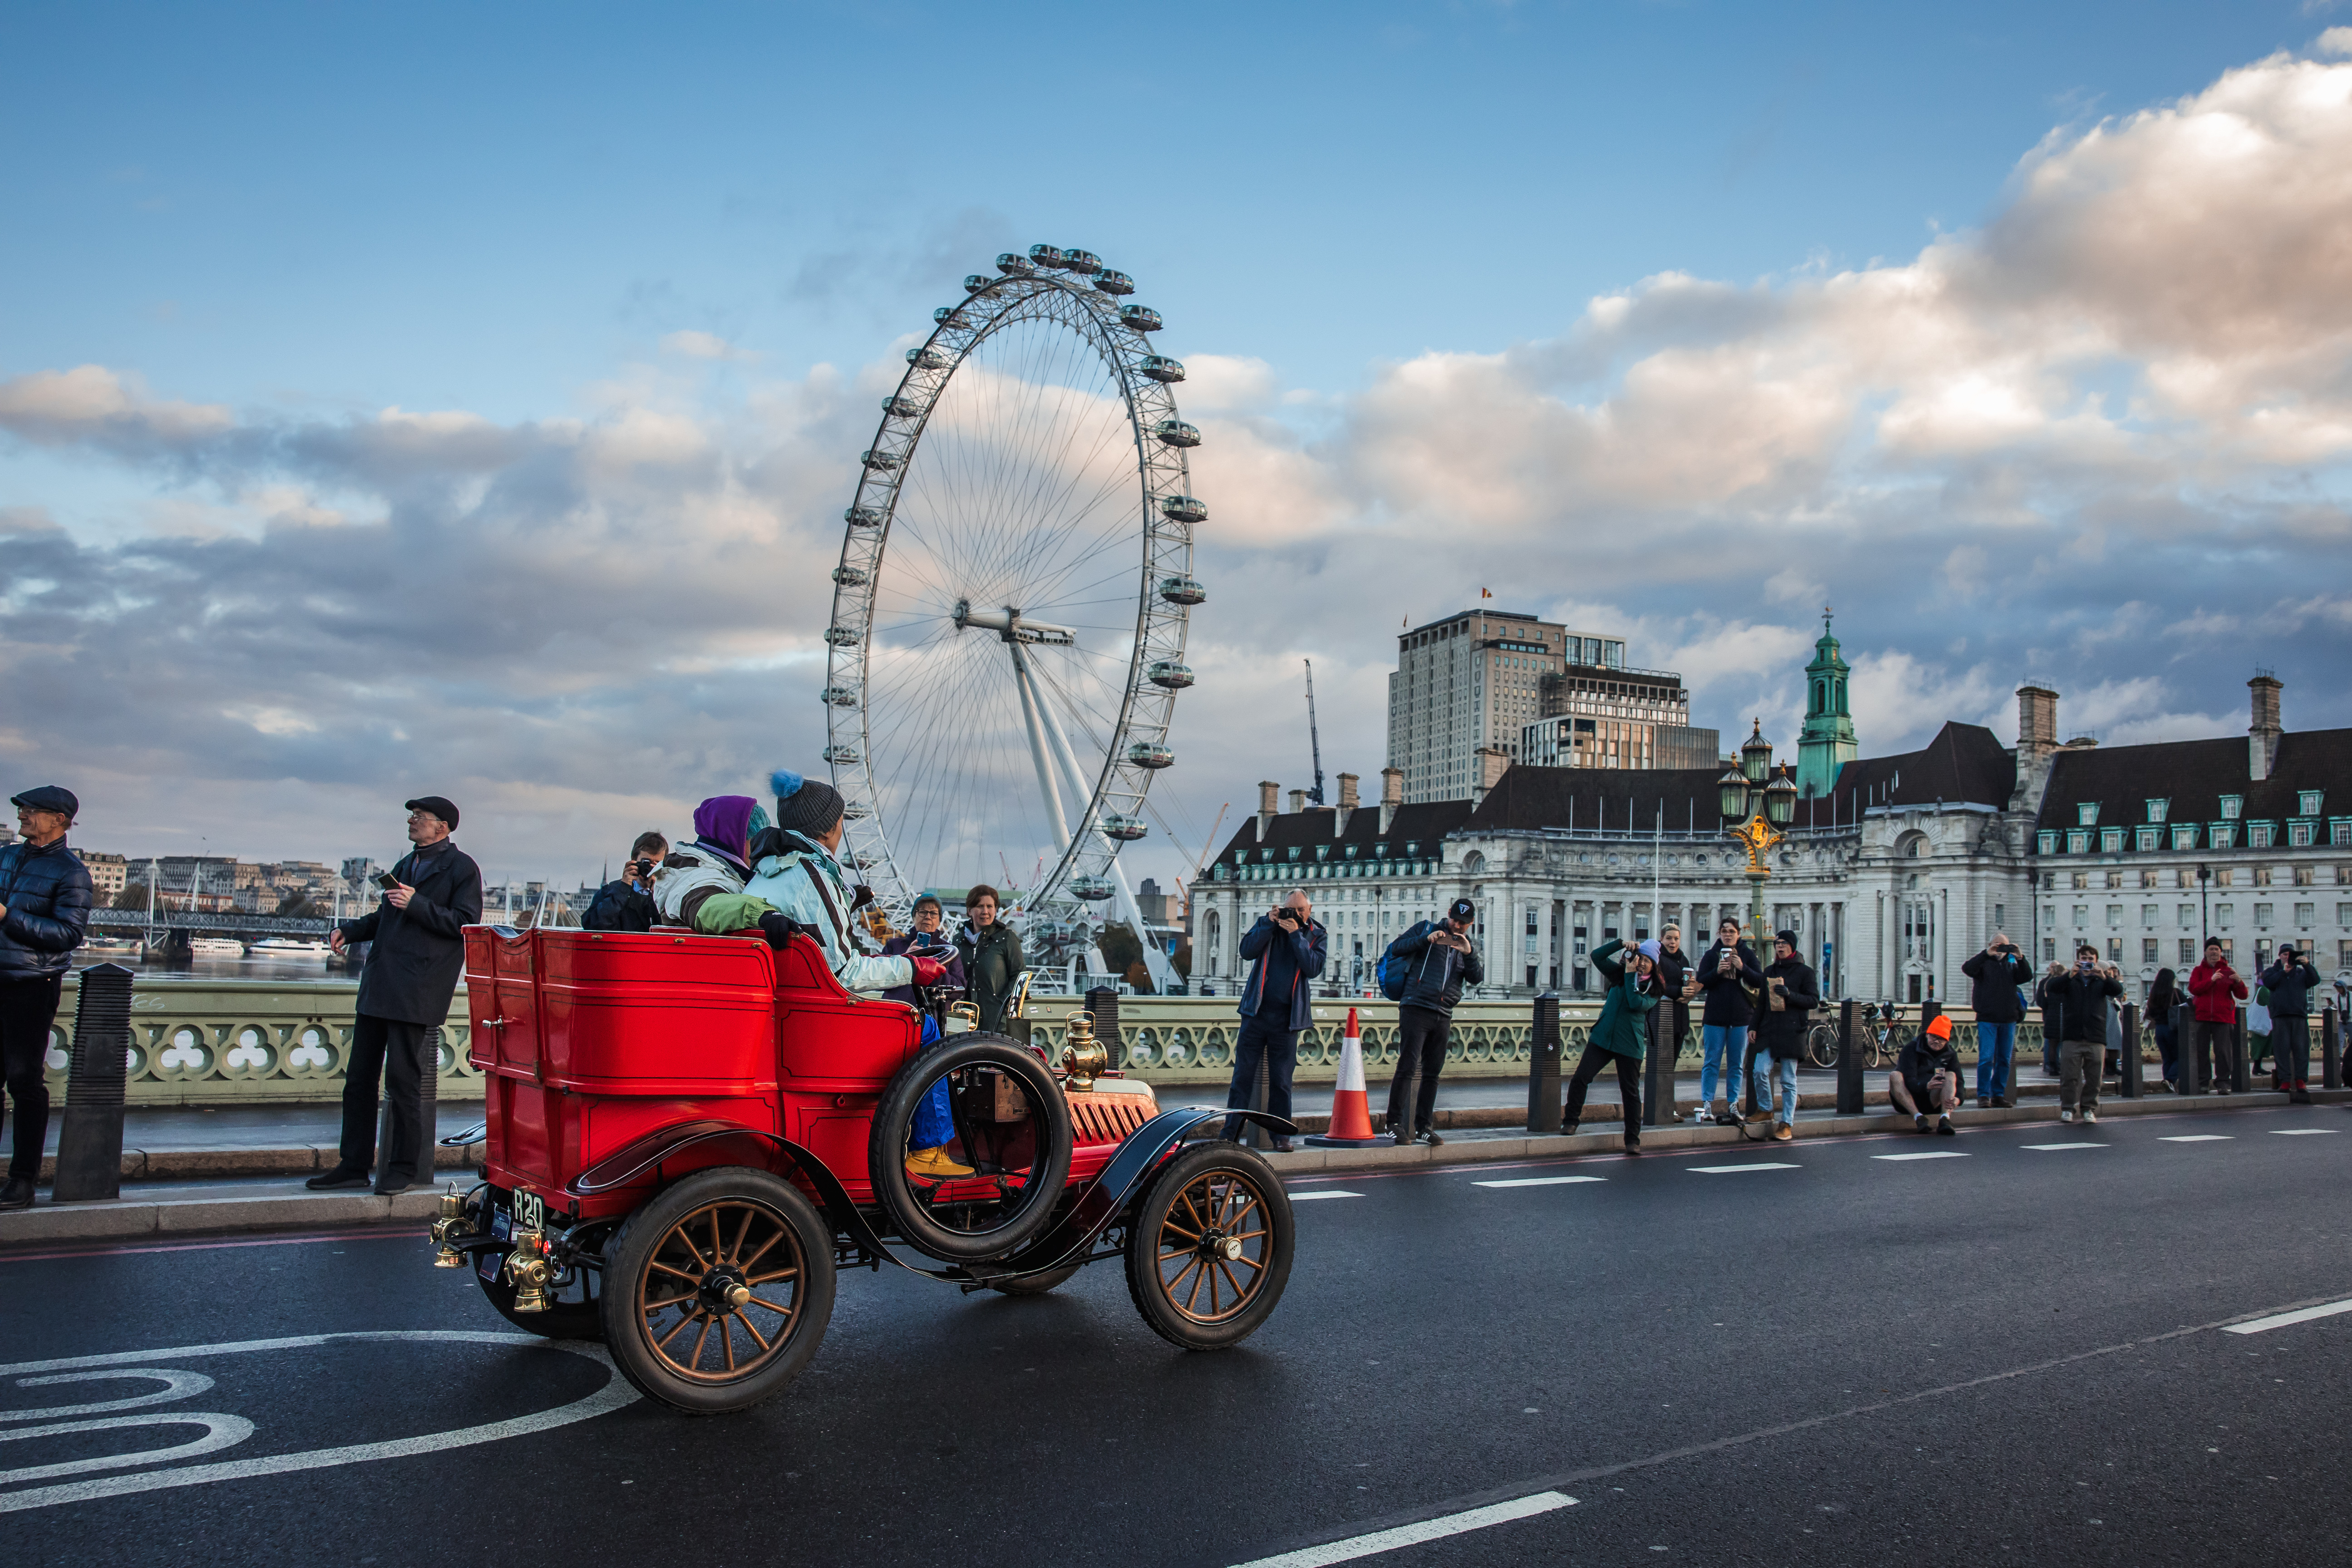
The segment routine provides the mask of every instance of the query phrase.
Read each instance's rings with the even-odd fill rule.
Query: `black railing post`
[[[1837,1072],[1837,1113],[1842,1116],[1853,1116],[1864,1113],[1866,1090],[1857,1001],[1848,997],[1839,1005],[1838,1026],[1840,1037]]]
[[[2323,1088],[2330,1090],[2343,1088],[2343,1015],[2332,1005],[2322,1010],[2322,1049]]]
[[[110,962],[80,972],[65,1112],[53,1190],[53,1202],[111,1200],[120,1196],[124,1109],[134,971]]]
[[[1666,1041],[1672,1016],[1672,1002],[1662,999],[1649,1013],[1648,1047],[1645,1057],[1643,1088],[1642,1125],[1658,1126],[1666,1120],[1673,1097],[1673,1052]]]
[[[2232,1091],[2238,1093],[2252,1092],[2252,1076],[2248,1047],[2247,1010],[2242,1005],[2236,1010],[2232,1028],[2231,1079]]]
[[[1559,1000],[1556,992],[1547,992],[1534,998],[1532,1016],[1528,1128],[1534,1134],[1557,1133],[1560,1130],[1563,1108],[1560,1083],[1560,1037],[1559,1021]]]
[[[2143,1091],[2143,1068],[2140,1040],[2140,1016],[2138,1005],[2126,1003],[2122,1009],[2121,1021],[2120,1094],[2126,1100],[2140,1098]]]

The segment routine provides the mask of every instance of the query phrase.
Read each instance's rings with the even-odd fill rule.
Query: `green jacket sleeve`
[[[694,929],[702,934],[728,934],[757,924],[761,915],[773,910],[775,907],[766,900],[745,894],[714,893],[701,900],[694,914]]]

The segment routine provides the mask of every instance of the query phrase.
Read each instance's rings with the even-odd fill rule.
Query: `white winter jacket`
[[[863,951],[856,936],[856,922],[851,912],[851,897],[841,866],[821,845],[801,834],[787,831],[782,837],[791,847],[785,854],[762,858],[741,889],[748,896],[763,899],[806,929],[824,949],[827,962],[845,989],[855,992],[876,992],[913,984],[913,963],[906,957],[871,954]]]

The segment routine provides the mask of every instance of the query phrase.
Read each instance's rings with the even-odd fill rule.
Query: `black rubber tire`
[[[1040,1056],[1003,1035],[967,1032],[913,1058],[895,1076],[877,1104],[869,1132],[869,1176],[875,1194],[902,1239],[929,1257],[954,1263],[1007,1258],[1041,1234],[1052,1219],[1069,1176],[1073,1154],[1073,1132],[1066,1099]],[[979,1066],[992,1066],[1022,1082],[1038,1121],[1039,1161],[1019,1207],[1001,1224],[982,1231],[959,1230],[942,1225],[918,1202],[904,1165],[907,1136],[919,1099],[947,1072]]]
[[[782,1391],[814,1358],[829,1321],[836,1288],[833,1233],[806,1198],[782,1178],[764,1170],[731,1165],[698,1171],[661,1192],[626,1220],[604,1249],[608,1262],[600,1296],[607,1350],[614,1364],[641,1394],[682,1414],[714,1415],[744,1410]],[[679,1373],[657,1352],[637,1303],[655,1251],[682,1219],[719,1199],[751,1204],[767,1211],[791,1231],[802,1255],[802,1277],[791,1327],[779,1351],[753,1371],[728,1381],[696,1381]]]
[[[1076,1275],[1082,1265],[1071,1264],[1061,1268],[992,1281],[990,1288],[1003,1294],[1020,1297],[1045,1295]]]
[[[1240,1342],[1261,1326],[1280,1300],[1292,1263],[1294,1237],[1293,1210],[1286,1190],[1270,1166],[1255,1152],[1221,1139],[1192,1145],[1166,1164],[1131,1210],[1125,1268],[1131,1300],[1147,1324],[1165,1341],[1187,1350],[1218,1350]],[[1203,1324],[1175,1307],[1159,1278],[1159,1238],[1171,1210],[1184,1190],[1203,1177],[1222,1173],[1244,1178],[1261,1198],[1268,1224],[1261,1273],[1244,1307],[1222,1321]]]

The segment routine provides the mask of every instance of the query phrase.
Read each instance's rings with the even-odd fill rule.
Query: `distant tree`
[[[295,889],[286,893],[280,900],[276,912],[278,917],[298,918],[326,918],[331,911],[320,905],[309,889]]]
[[[1137,994],[1153,994],[1157,992],[1152,983],[1148,966],[1139,959],[1129,966],[1123,977]]]
[[[1176,973],[1189,982],[1192,963],[1192,950],[1189,941],[1183,941],[1171,956],[1171,965]]]
[[[1123,922],[1105,922],[1100,929],[1097,943],[1110,972],[1123,975],[1144,960],[1143,945],[1131,927]]]

